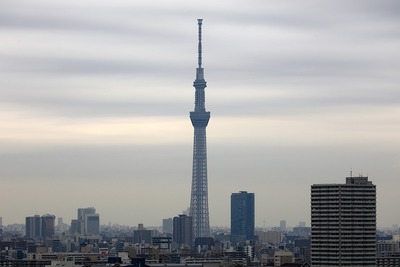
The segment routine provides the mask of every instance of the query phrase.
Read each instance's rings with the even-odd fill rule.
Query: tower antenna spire
[[[201,68],[202,62],[202,42],[201,44],[202,38],[202,19],[198,19],[198,64],[199,68]]]

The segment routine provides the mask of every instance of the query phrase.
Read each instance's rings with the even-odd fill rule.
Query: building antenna
[[[201,68],[202,62],[202,42],[201,44],[202,38],[202,19],[198,19],[198,64],[199,68]]]
[[[350,177],[352,177],[352,167],[350,170]]]

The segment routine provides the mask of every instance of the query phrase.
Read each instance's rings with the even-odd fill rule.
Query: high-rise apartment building
[[[195,92],[195,107],[193,112],[190,112],[190,117],[194,130],[193,157],[192,181],[190,210],[190,215],[193,219],[194,237],[209,237],[210,235],[208,199],[207,161],[206,134],[206,128],[208,124],[210,116],[210,112],[206,111],[205,104],[205,94],[206,82],[204,78],[204,70],[202,66],[202,45],[201,41],[202,33],[201,29],[202,23],[202,19],[198,19],[198,67],[196,70],[196,78],[194,82]]]
[[[193,242],[193,220],[191,216],[183,215],[179,215],[178,217],[174,217],[173,220],[173,241],[177,243],[182,246],[182,245],[186,245],[190,247],[192,246]]]
[[[232,193],[231,198],[231,241],[236,242],[248,240],[254,240],[255,222],[255,200],[254,193],[249,193],[245,191],[241,191],[238,193]]]
[[[34,215],[36,216],[30,216],[25,218],[25,229],[26,229],[25,233],[27,238],[38,239],[42,238],[42,220],[40,216],[38,215]]]
[[[321,266],[350,266],[354,267],[361,266],[376,266],[376,186],[366,177],[348,177],[345,184],[315,184],[311,186],[311,265],[315,267]]]

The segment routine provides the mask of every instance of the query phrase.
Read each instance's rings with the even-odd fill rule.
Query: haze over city
[[[377,226],[388,226],[399,223],[400,215],[394,201],[400,187],[400,123],[400,52],[400,3],[396,1],[251,1],[138,1],[2,1],[0,11],[0,180],[0,213],[4,223],[23,223],[25,216],[48,213],[63,217],[65,222],[76,217],[76,208],[94,206],[101,215],[101,223],[161,225],[162,219],[175,216],[188,208],[190,200],[193,136],[189,112],[193,110],[195,69],[197,62],[197,18],[203,18],[203,65],[207,82],[206,106],[212,115],[207,129],[210,226],[228,226],[230,218],[230,194],[242,190],[255,193],[256,226],[278,225],[283,218],[292,226],[310,219],[310,185],[317,183],[342,183],[349,174],[367,176],[377,187]]]

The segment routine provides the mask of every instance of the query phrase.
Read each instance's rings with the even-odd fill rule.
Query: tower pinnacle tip
[[[201,30],[202,23],[202,19],[198,19],[198,64],[199,68],[201,68],[202,62],[202,42],[201,44],[202,38],[202,28]]]

